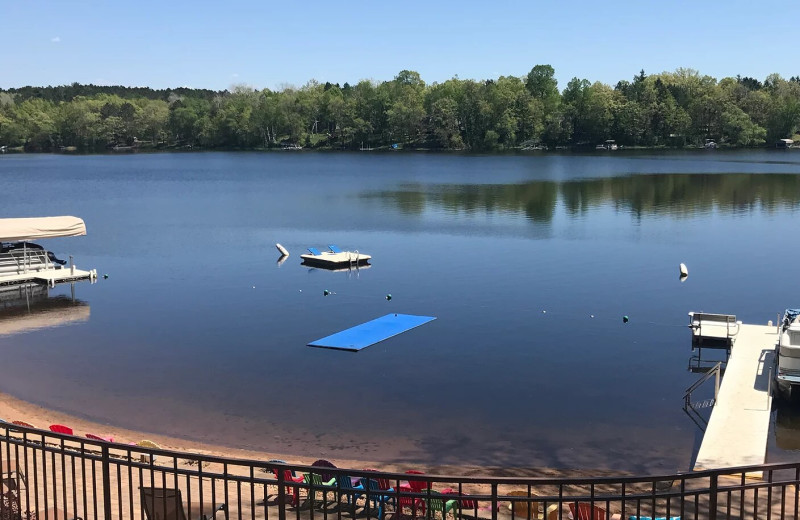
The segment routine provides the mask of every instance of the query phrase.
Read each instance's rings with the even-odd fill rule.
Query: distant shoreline
[[[274,153],[294,154],[299,153],[375,153],[379,154],[410,153],[424,153],[450,155],[469,155],[492,156],[554,154],[608,155],[623,154],[630,152],[699,152],[707,153],[767,150],[784,151],[800,151],[800,146],[784,148],[766,146],[742,147],[724,145],[714,149],[692,146],[679,147],[657,146],[627,146],[614,150],[603,150],[587,146],[526,149],[520,148],[493,151],[416,148],[407,148],[393,149],[389,147],[378,147],[367,150],[330,148],[323,147],[290,149],[274,148],[211,148],[195,147],[190,149],[184,148],[125,147],[124,149],[111,149],[88,151],[73,149],[42,151],[27,151],[19,148],[7,148],[0,153],[0,158],[4,155],[72,155],[77,156],[100,155],[120,155],[166,153],[209,153],[213,152]]]

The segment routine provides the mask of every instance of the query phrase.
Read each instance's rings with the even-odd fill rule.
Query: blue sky
[[[402,69],[416,70],[428,84],[454,78],[486,79],[506,75],[524,76],[535,64],[552,64],[561,89],[574,76],[612,84],[640,72],[653,73],[688,67],[718,78],[740,74],[763,80],[767,74],[800,75],[800,61],[797,57],[800,24],[791,3],[775,4],[727,0],[653,2],[641,0],[595,2],[483,1],[298,1],[242,0],[214,1],[73,1],[7,0],[2,3],[0,29],[0,88],[78,83],[113,84],[159,88],[184,86],[221,90],[237,83],[276,90],[288,84],[300,86],[310,80],[355,83],[361,79],[390,80]]]

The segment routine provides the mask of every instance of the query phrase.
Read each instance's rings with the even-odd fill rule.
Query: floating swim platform
[[[343,251],[335,246],[328,246],[331,250],[322,252],[312,246],[308,248],[309,253],[300,255],[303,264],[319,267],[335,267],[365,265],[371,260],[371,256],[357,251]]]
[[[308,346],[353,351],[358,351],[369,346],[417,327],[436,319],[435,317],[392,313],[309,343]]]

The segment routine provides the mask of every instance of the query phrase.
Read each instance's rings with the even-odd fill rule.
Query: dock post
[[[69,255],[70,265],[70,274],[73,275],[75,274],[75,268],[72,255]]]
[[[773,372],[773,368],[774,367],[770,366],[769,373],[768,385],[767,396],[767,402],[768,408],[770,405],[770,398],[772,394],[771,385],[772,387]]]

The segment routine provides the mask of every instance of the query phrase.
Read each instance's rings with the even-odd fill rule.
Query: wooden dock
[[[0,285],[10,285],[31,282],[46,284],[51,287],[58,283],[71,282],[85,280],[95,281],[97,277],[96,270],[85,271],[74,268],[67,267],[60,269],[54,269],[32,270],[26,273],[12,274],[4,274],[0,276]]]
[[[761,464],[765,462],[766,448],[772,401],[770,390],[777,335],[776,327],[742,324],[731,350],[716,403],[714,407],[693,469],[698,470]],[[761,478],[761,471],[748,476]]]

